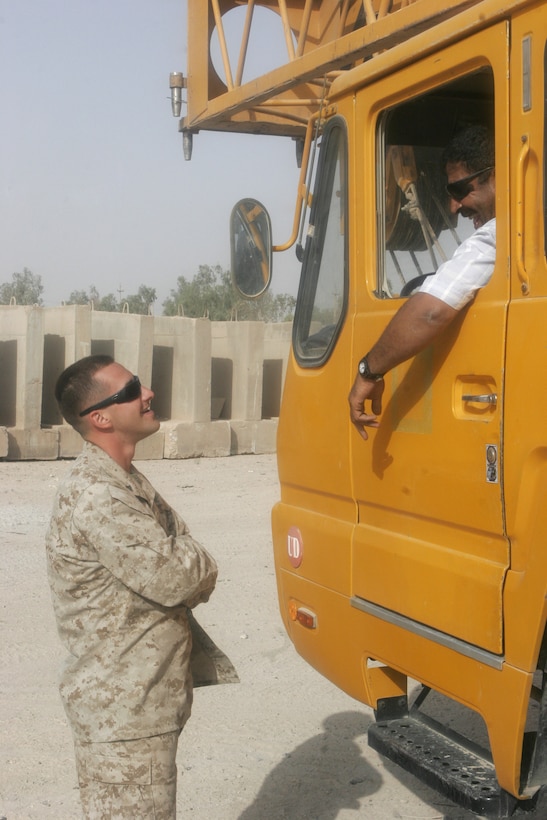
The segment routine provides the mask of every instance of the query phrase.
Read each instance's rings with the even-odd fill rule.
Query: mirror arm
[[[321,112],[319,111],[310,116],[307,126],[299,178],[292,233],[288,241],[281,245],[275,245],[271,248],[273,252],[278,252],[287,250],[296,242],[304,201],[308,199],[308,191],[305,179],[309,161],[313,133],[316,126],[316,122],[320,116]]]

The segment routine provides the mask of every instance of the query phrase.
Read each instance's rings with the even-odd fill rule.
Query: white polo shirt
[[[459,310],[472,300],[478,290],[488,284],[494,270],[496,250],[496,219],[493,218],[479,228],[457,248],[451,259],[441,264],[436,273],[426,279],[417,292],[430,294],[440,299],[454,309]]]

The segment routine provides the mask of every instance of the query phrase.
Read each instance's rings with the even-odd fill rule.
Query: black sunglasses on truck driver
[[[495,166],[490,166],[470,175],[450,183],[445,186],[445,190],[451,198],[459,202],[463,200],[473,189],[471,182],[476,178],[493,170]]]

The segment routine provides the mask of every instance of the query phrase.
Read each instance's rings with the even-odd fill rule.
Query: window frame
[[[304,368],[316,368],[322,366],[330,357],[338,339],[347,314],[349,279],[349,210],[348,137],[346,120],[340,116],[335,116],[327,122],[320,138],[321,143],[303,259],[302,271],[297,298],[292,337],[294,354],[299,365]],[[331,336],[323,351],[313,356],[303,350],[303,345],[311,336],[309,332],[324,255],[334,184],[338,168],[342,182],[340,196],[345,198],[341,204],[343,218],[343,268],[342,281],[343,291],[340,311]]]
[[[404,96],[377,111],[375,130],[376,193],[376,277],[372,293],[377,300],[391,301],[408,298],[419,286],[418,279],[424,280],[433,275],[445,259],[450,259],[458,246],[474,230],[461,218],[450,220],[449,201],[442,200],[445,181],[440,167],[430,176],[427,171],[422,177],[427,188],[435,193],[440,202],[434,214],[431,199],[418,199],[427,206],[422,209],[427,219],[437,221],[444,211],[445,223],[436,230],[436,240],[442,239],[440,249],[401,247],[388,249],[386,237],[386,206],[387,146],[411,147],[417,151],[415,162],[418,171],[432,170],[430,160],[420,166],[417,157],[428,151],[441,155],[450,138],[461,128],[474,123],[486,125],[495,133],[494,113],[496,104],[495,73],[492,65],[486,62],[449,79],[440,78],[438,83]],[[387,284],[389,276],[387,261],[388,251],[397,254],[417,254],[413,275],[403,280],[400,292],[393,292]],[[439,122],[446,122],[444,139],[437,141],[432,126],[437,111]],[[479,78],[483,85],[480,93],[469,94],[468,85],[473,77]],[[455,101],[458,108],[451,125],[448,114]],[[401,128],[401,122],[405,120],[405,109],[409,123],[408,130]],[[405,288],[412,281],[416,281],[414,288],[405,293]],[[392,142],[391,128],[399,139]],[[423,184],[418,176],[416,188]],[[432,260],[429,256],[437,259],[433,270]],[[392,231],[398,230],[399,225],[393,224]],[[428,268],[424,271],[420,267],[420,262]],[[421,122],[425,114],[426,126]]]

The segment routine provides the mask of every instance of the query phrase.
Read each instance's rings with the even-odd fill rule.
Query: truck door
[[[547,394],[547,347],[545,343],[547,307],[547,188],[546,154],[547,112],[547,32],[544,6],[525,9],[512,18],[511,79],[511,147],[513,157],[510,193],[514,225],[511,264],[512,297],[508,320],[506,377],[507,389],[504,457],[507,525],[512,542],[511,568],[504,589],[505,639],[505,658],[510,663],[524,669],[535,669],[546,621],[547,535],[547,517],[545,513],[545,490],[547,479],[547,451],[545,447]]]
[[[359,516],[352,543],[352,603],[359,608],[468,653],[503,653],[502,590],[510,556],[504,521],[502,458],[506,313],[509,299],[508,260],[508,40],[506,23],[501,23],[356,92],[355,140],[357,161],[354,200],[363,203],[357,217],[352,283],[355,314],[351,381],[359,359],[369,350],[416,281],[435,271],[444,255],[449,258],[460,240],[474,229],[469,220],[451,220],[440,158],[444,146],[459,128],[472,123],[486,124],[495,131],[496,171],[497,260],[491,281],[433,345],[387,375],[380,426],[365,443],[354,429],[350,435],[353,490]]]

